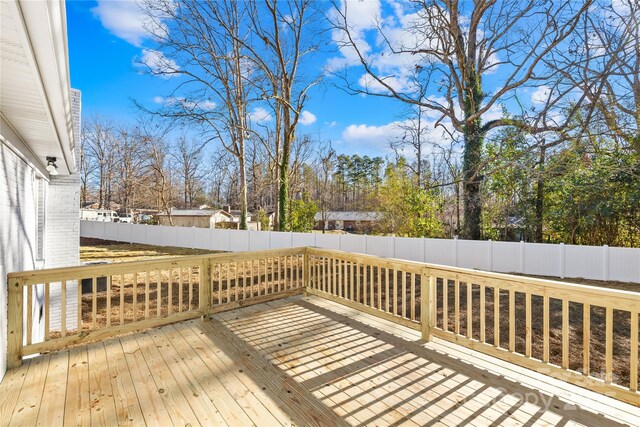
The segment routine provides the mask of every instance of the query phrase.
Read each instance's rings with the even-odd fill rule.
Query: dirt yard
[[[104,260],[114,262],[132,261],[157,257],[195,255],[214,253],[215,251],[197,249],[170,247],[166,247],[138,244],[125,243],[105,240],[86,238],[80,238],[80,258],[81,262],[99,261]]]

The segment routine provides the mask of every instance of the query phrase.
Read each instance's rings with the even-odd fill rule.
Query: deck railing
[[[19,366],[23,356],[60,349],[71,345],[103,339],[116,335],[186,320],[246,305],[284,297],[302,292],[304,287],[303,274],[304,247],[256,252],[175,257],[119,263],[61,268],[12,273],[8,274],[8,368]]]
[[[206,315],[245,305],[281,298],[305,291],[420,331],[424,340],[437,337],[640,406],[638,371],[640,294],[636,293],[509,275],[312,248],[293,248],[258,252],[230,253],[160,259],[103,265],[44,270],[9,274],[9,367],[18,366],[23,356]],[[42,307],[44,331],[40,339],[34,340],[34,309]],[[76,298],[75,322],[70,322],[66,307],[71,298]],[[71,297],[67,289],[78,287],[78,294]],[[54,308],[54,293],[58,298],[59,314]],[[54,313],[58,327],[51,326]]]
[[[639,405],[638,380],[639,363],[638,354],[640,294],[636,293],[560,282],[436,265],[310,248],[308,252],[309,283],[308,292],[346,305],[422,332],[423,339],[428,340],[434,336],[571,383]]]

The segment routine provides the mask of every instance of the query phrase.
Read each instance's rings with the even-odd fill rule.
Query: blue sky
[[[72,86],[83,91],[83,116],[99,115],[118,124],[132,123],[137,113],[132,100],[151,106],[157,105],[169,96],[179,77],[168,80],[144,74],[138,64],[150,57],[161,54],[155,50],[153,41],[143,27],[143,16],[134,1],[70,1],[66,3]],[[307,120],[298,128],[298,135],[309,134],[317,139],[330,140],[339,153],[385,156],[389,154],[388,141],[390,137],[398,137],[402,134],[397,125],[407,107],[399,101],[373,96],[351,95],[334,86],[340,83],[337,78],[325,78],[322,85],[313,88],[305,108]],[[365,48],[370,50],[378,72],[395,76],[394,84],[400,87],[406,85],[402,69],[415,60],[412,56],[389,55],[376,37],[374,22],[378,16],[382,16],[386,36],[398,40],[408,36],[405,30],[415,16],[403,2],[374,0],[354,1],[347,2],[355,33]],[[329,43],[326,49],[307,64],[306,73],[314,75],[327,66],[345,69],[362,88],[367,83],[353,53],[347,49],[338,49],[334,43]],[[546,87],[522,89],[519,95],[526,103],[536,104],[536,97],[541,99]],[[503,71],[500,67],[495,73],[485,78],[486,90],[494,90],[499,86]],[[500,105],[494,105],[484,120],[502,115]],[[431,130],[428,136],[434,141],[443,140],[442,130]],[[427,125],[435,123],[437,116],[432,114]],[[341,37],[334,32],[330,35],[334,42]],[[435,93],[429,95],[436,98],[441,95]]]
[[[99,115],[116,123],[132,123],[137,112],[131,99],[153,106],[153,98],[168,96],[176,82],[143,74],[136,64],[140,62],[144,49],[151,49],[153,45],[151,41],[138,36],[138,32],[126,21],[137,19],[130,7],[111,7],[108,2],[70,1],[67,5],[67,19],[70,59],[70,70],[72,86],[81,90],[83,95],[83,116]],[[399,119],[404,107],[398,101],[348,94],[332,85],[338,82],[331,78],[325,80],[322,85],[312,90],[306,108],[316,119],[314,123],[299,126],[299,134],[309,134],[324,140],[330,139],[339,152],[379,155],[387,155],[385,126]],[[372,138],[361,138],[361,133],[372,134]]]

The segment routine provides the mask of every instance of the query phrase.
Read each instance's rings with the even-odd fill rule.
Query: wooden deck
[[[640,425],[640,412],[638,408],[437,339],[425,345],[417,332],[319,298],[294,297],[217,314],[208,322],[194,320],[28,359],[22,367],[8,372],[0,386],[0,425],[194,425],[453,425]]]

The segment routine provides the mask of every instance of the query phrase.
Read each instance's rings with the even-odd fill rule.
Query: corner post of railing
[[[212,271],[212,262],[211,258],[204,258],[200,267],[200,275],[199,298],[199,309],[202,315],[203,321],[210,312],[211,306],[212,284],[212,279],[211,275]]]
[[[303,254],[303,274],[304,296],[308,296],[308,291],[310,288],[311,282],[310,271],[309,254],[309,248],[305,246]]]
[[[432,299],[432,290],[435,289],[435,282],[434,278],[431,274],[430,269],[426,267],[422,269],[420,284],[420,310],[421,326],[422,340],[428,342],[431,338],[431,321],[434,302]]]
[[[8,286],[8,316],[7,320],[8,332],[8,340],[7,369],[17,368],[22,365],[23,324],[24,315],[23,312],[24,308],[23,301],[23,284],[18,278],[7,280]]]

